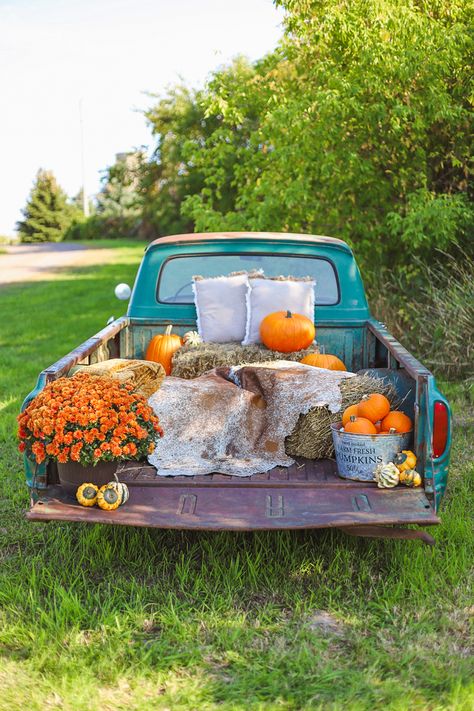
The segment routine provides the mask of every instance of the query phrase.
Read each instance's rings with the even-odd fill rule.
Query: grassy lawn
[[[433,532],[438,542],[433,550],[417,542],[362,540],[331,531],[245,534],[227,533],[194,533],[57,523],[31,524],[23,519],[28,499],[15,439],[15,418],[23,397],[33,388],[38,372],[100,328],[111,314],[119,317],[124,307],[113,298],[113,286],[121,280],[131,283],[144,246],[131,244],[117,247],[115,264],[67,271],[54,282],[12,286],[1,290],[0,388],[0,710],[173,709],[227,709],[253,711],[271,709],[470,709],[474,708],[473,619],[472,565],[473,561],[474,421],[468,389],[460,383],[446,387],[459,420],[455,438],[449,487],[442,511],[443,525]],[[328,612],[339,625],[334,634],[321,631],[315,622],[318,611]]]

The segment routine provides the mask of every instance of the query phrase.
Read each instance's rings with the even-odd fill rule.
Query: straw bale
[[[349,406],[358,403],[364,394],[377,393],[385,395],[390,401],[392,408],[397,407],[397,395],[394,387],[380,379],[363,374],[340,381],[340,389],[342,397],[341,411],[332,414],[326,406],[313,408],[306,415],[301,415],[296,426],[291,435],[286,438],[285,450],[288,455],[294,457],[299,456],[312,459],[330,458],[334,456],[334,449],[330,425],[341,421],[343,411]]]
[[[214,368],[221,366],[233,366],[282,360],[300,361],[304,357],[312,353],[318,353],[319,349],[316,344],[307,349],[291,353],[283,353],[269,350],[261,344],[254,344],[243,346],[239,343],[233,342],[229,343],[203,343],[196,346],[185,345],[173,354],[172,369],[172,376],[189,379],[197,377]]]
[[[131,383],[134,387],[134,391],[148,398],[161,386],[166,373],[162,365],[155,362],[143,360],[115,359],[111,359],[93,364],[80,366],[74,369],[75,372],[82,371],[95,375],[99,375],[111,377],[123,383]]]

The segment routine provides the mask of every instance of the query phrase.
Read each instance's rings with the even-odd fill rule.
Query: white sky
[[[152,142],[143,116],[135,110],[147,107],[152,102],[143,92],[161,93],[171,84],[183,79],[191,86],[200,85],[212,69],[242,53],[255,60],[275,46],[281,34],[282,13],[273,7],[271,0],[0,0],[0,158],[0,234],[12,235],[39,167],[52,170],[68,194],[75,195],[81,187],[81,164],[79,114],[79,99],[83,99],[86,152],[86,188],[89,195],[98,191],[101,170],[114,161],[115,153]]]

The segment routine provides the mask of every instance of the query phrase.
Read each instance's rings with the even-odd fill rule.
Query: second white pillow
[[[278,311],[284,311],[288,310],[305,316],[314,322],[314,295],[315,281],[311,279],[298,279],[289,277],[285,279],[275,278],[249,278],[250,287],[247,293],[247,317],[245,335],[242,345],[247,345],[261,342],[260,333],[260,323],[268,314]]]

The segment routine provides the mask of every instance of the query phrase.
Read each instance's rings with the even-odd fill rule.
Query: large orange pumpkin
[[[146,359],[160,363],[163,365],[166,375],[170,375],[172,368],[172,359],[173,355],[182,345],[182,339],[177,335],[171,333],[173,326],[169,324],[163,334],[158,334],[151,339],[146,352]]]
[[[355,434],[368,434],[370,435],[377,434],[377,431],[373,423],[365,418],[351,416],[349,420],[346,424],[344,428],[345,432]]]
[[[374,423],[381,420],[389,414],[390,410],[390,402],[383,394],[373,393],[363,398],[359,404],[357,415],[367,419]]]
[[[275,351],[287,353],[302,350],[310,346],[315,337],[315,327],[311,320],[302,315],[286,311],[279,311],[267,315],[262,321],[260,325],[260,336],[262,341],[267,348]]]
[[[358,405],[356,404],[354,405],[348,406],[344,411],[343,415],[342,416],[342,425],[345,426],[345,424],[349,421],[351,416],[357,416],[357,411]]]
[[[331,370],[343,371],[347,371],[345,364],[336,356],[329,354],[322,354],[314,353],[306,356],[300,361],[301,363],[315,367],[323,368]]]
[[[389,432],[393,430],[398,433],[406,433],[412,430],[413,424],[411,418],[400,411],[391,411],[382,421],[381,426],[382,432]]]

